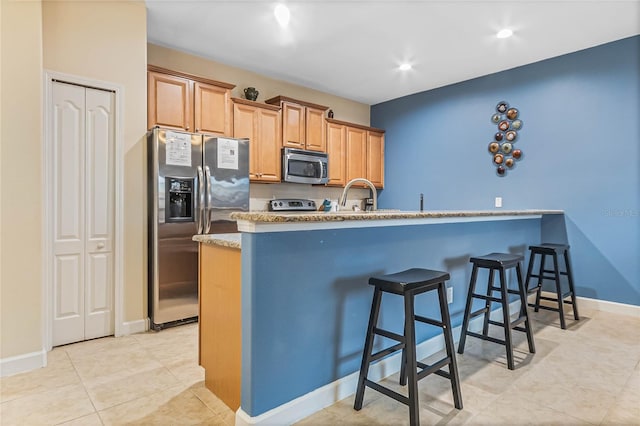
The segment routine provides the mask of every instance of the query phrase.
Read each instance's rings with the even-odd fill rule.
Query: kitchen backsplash
[[[337,202],[344,188],[339,188],[289,183],[282,183],[278,184],[250,184],[250,211],[267,211],[269,201],[275,198],[291,198],[310,199],[315,201],[319,207],[326,198]],[[369,189],[351,188],[348,194],[347,207],[351,207],[355,204],[362,209],[364,208],[363,199],[369,197]]]

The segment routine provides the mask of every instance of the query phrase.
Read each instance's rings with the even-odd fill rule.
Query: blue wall
[[[546,227],[545,222],[555,219],[546,217],[535,219],[351,229],[242,234],[242,361],[241,408],[251,416],[257,416],[359,370],[373,292],[373,288],[367,284],[369,276],[394,272],[414,267],[423,267],[448,271],[452,277],[446,285],[453,288],[453,303],[449,306],[453,328],[461,325],[470,275],[469,259],[470,255],[497,252],[524,253],[528,244],[536,243]],[[381,326],[402,334],[403,309],[402,299],[393,295],[384,295],[380,316]],[[423,294],[416,297],[416,313],[437,318],[439,311],[435,294]],[[416,334],[418,343],[442,332],[437,327],[419,325]],[[480,273],[478,280],[478,293],[484,293],[488,275]],[[563,237],[563,229],[551,233],[560,241]],[[508,274],[511,284],[515,286],[514,274]],[[378,349],[382,349],[381,341],[377,341]]]
[[[379,198],[379,207],[416,210],[419,205],[419,193],[425,193],[425,209],[492,209],[495,196],[503,197],[503,209],[563,209],[566,213],[566,228],[571,249],[578,295],[597,299],[640,305],[640,107],[640,35],[586,50],[445,87],[393,100],[373,106],[371,112],[371,125],[386,129],[385,172],[385,187]],[[519,109],[524,124],[516,144],[524,153],[523,159],[504,177],[497,176],[487,147],[497,129],[489,119],[501,99]],[[504,233],[498,232],[494,238],[504,238]]]

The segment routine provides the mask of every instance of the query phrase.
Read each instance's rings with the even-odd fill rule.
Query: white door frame
[[[52,122],[52,94],[53,80],[58,80],[87,87],[112,91],[115,93],[115,120],[114,187],[115,192],[114,229],[114,318],[115,337],[123,334],[123,295],[124,275],[123,235],[124,203],[123,199],[124,187],[124,130],[123,126],[124,94],[124,89],[121,85],[48,70],[44,70],[44,112],[42,170],[42,183],[43,193],[42,206],[43,244],[42,251],[43,275],[42,280],[43,348],[46,353],[52,349],[53,310],[53,292],[52,261],[53,246],[52,231],[54,229],[52,209],[53,180],[50,176],[53,172],[53,151],[52,147],[53,139],[49,132]]]

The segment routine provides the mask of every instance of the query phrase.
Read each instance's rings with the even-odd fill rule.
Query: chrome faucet
[[[373,200],[373,204],[372,211],[377,211],[377,192],[375,187],[372,182],[364,178],[354,178],[347,183],[342,193],[338,202],[339,206],[344,207],[346,204],[347,198],[347,194],[352,185],[356,183],[363,183],[367,185],[370,189]]]

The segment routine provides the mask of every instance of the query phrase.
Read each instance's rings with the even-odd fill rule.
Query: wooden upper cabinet
[[[367,131],[367,150],[366,154],[367,162],[366,168],[367,172],[366,175],[368,180],[372,182],[376,188],[384,188],[384,133],[377,131]]]
[[[380,189],[384,188],[384,130],[332,119],[326,119],[326,130],[327,150],[329,157],[329,186],[345,186],[352,178],[365,178],[372,182],[375,187]],[[365,184],[356,184],[353,186],[367,188]]]
[[[305,131],[306,149],[315,151],[326,152],[327,149],[326,144],[325,121],[325,110],[310,107],[306,107],[305,122]]]
[[[326,137],[328,160],[328,174],[329,178],[327,186],[345,186],[346,182],[346,129],[344,125],[330,122],[326,123]]]
[[[328,107],[294,99],[283,96],[279,96],[266,100],[265,103],[272,105],[277,105],[281,107],[282,123],[282,146],[303,149],[326,152],[325,120],[324,115]]]
[[[346,182],[347,182],[355,178],[366,178],[366,130],[359,128],[347,126],[346,129]],[[365,187],[365,184],[355,184],[356,187]]]
[[[148,128],[150,129],[156,125],[164,127],[185,130],[191,130],[193,127],[192,119],[193,115],[191,106],[192,104],[192,82],[188,79],[156,72],[148,72]]]
[[[198,132],[217,135],[231,135],[231,110],[230,95],[234,85],[149,65],[148,70],[148,128],[158,126],[183,130],[191,132]]]
[[[198,82],[194,82],[194,111],[195,131],[210,134],[227,135],[231,135],[231,116],[230,89],[218,86]]]
[[[240,138],[249,138],[249,156],[250,160],[249,173],[250,180],[256,182],[281,182],[281,129],[280,124],[281,120],[279,107],[262,104],[244,99],[232,98],[233,104],[233,137]]]
[[[301,149],[305,149],[305,110],[303,106],[288,102],[282,102],[282,125],[283,135],[282,146],[291,147]]]

